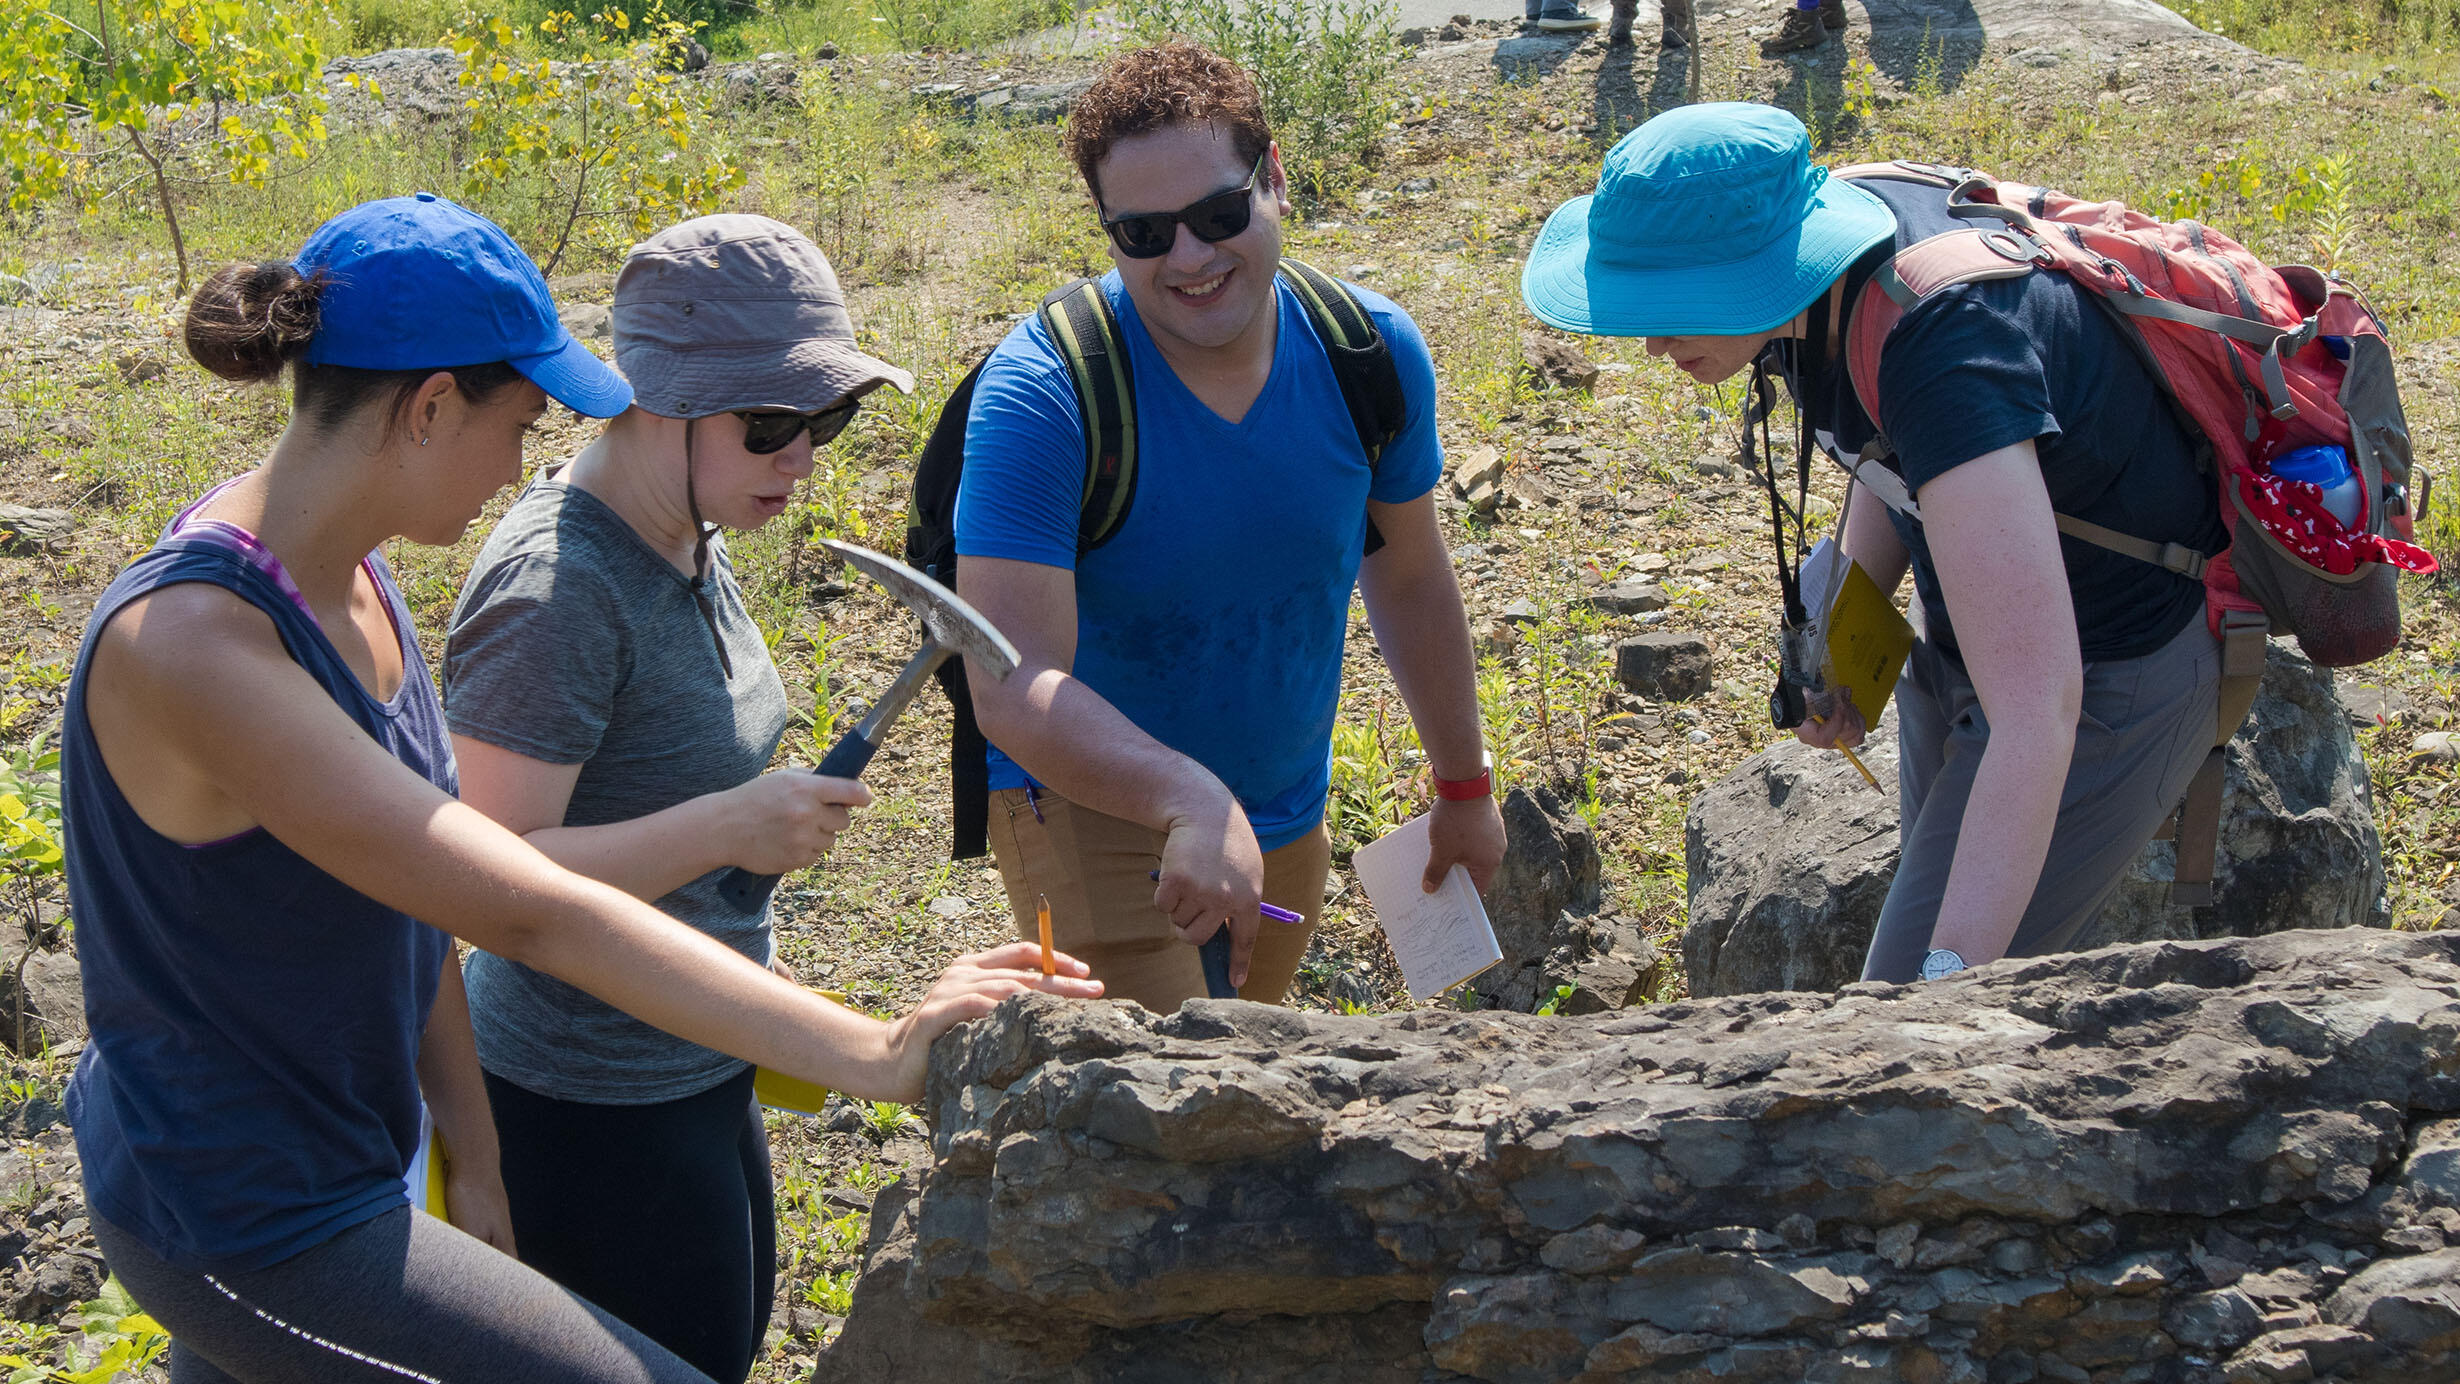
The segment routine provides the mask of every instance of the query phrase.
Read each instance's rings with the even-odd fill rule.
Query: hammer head
[[[821,539],[820,545],[886,588],[922,620],[931,643],[967,657],[1003,680],[1016,669],[1020,658],[1016,649],[987,619],[942,584],[909,565],[872,550],[830,539]]]

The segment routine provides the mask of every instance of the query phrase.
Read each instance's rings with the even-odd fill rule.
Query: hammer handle
[[[865,736],[859,726],[843,735],[813,771],[822,776],[858,779],[876,753],[878,745]],[[721,879],[718,886],[721,897],[729,904],[745,912],[756,910],[775,887],[781,876],[756,874],[737,866]]]

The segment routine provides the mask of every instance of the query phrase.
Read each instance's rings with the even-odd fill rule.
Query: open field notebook
[[[1429,850],[1429,817],[1422,814],[1354,853],[1352,866],[1375,908],[1378,923],[1401,966],[1406,986],[1415,999],[1430,1000],[1502,960],[1493,929],[1465,868],[1454,864],[1440,889],[1430,895],[1420,888]]]

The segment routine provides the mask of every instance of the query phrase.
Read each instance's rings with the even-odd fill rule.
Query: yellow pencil
[[[1848,761],[1873,788],[1884,792],[1876,779],[1852,749],[1842,744],[1838,744],[1834,747],[1846,757]],[[1825,725],[1824,718],[1812,714],[1809,718],[1814,725]]]
[[[1041,948],[1041,970],[1046,977],[1054,975],[1056,967],[1053,945],[1050,912],[1046,896],[1037,894],[1037,918]]]

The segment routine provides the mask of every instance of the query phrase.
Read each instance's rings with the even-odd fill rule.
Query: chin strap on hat
[[[685,450],[687,511],[694,531],[693,575],[690,584],[695,603],[712,636],[723,675],[730,680],[732,675],[731,660],[718,624],[709,584],[709,540],[714,527],[705,524],[697,507],[694,471],[693,435],[695,419],[686,419]]]

